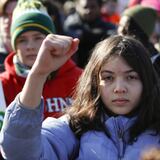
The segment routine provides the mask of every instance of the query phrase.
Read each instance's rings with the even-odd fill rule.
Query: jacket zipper
[[[118,154],[119,158],[117,159],[122,160],[124,147],[123,137],[123,133],[122,129],[119,128],[118,133],[118,135],[120,147],[119,156]]]
[[[122,160],[123,158],[124,152],[123,154],[124,150],[124,141],[123,140],[124,132],[121,128],[118,121],[117,122],[117,118],[115,121],[116,131],[117,129],[117,134],[119,141],[119,145],[118,156],[118,160]]]

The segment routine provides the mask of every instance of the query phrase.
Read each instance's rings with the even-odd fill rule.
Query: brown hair
[[[138,116],[134,126],[131,129],[131,138],[133,139],[136,137],[146,129],[148,128],[152,128],[160,133],[160,98],[159,100],[160,94],[160,89],[158,83],[158,79],[151,62],[147,51],[141,43],[137,40],[127,36],[115,35],[117,36],[112,36],[98,43],[95,48],[89,61],[81,77],[77,86],[74,98],[73,105],[68,112],[70,116],[70,125],[72,129],[78,137],[89,130],[99,130],[103,131],[107,134],[107,129],[104,125],[104,119],[103,121],[104,114],[107,114],[100,96],[99,81],[99,75],[102,67],[107,61],[111,56],[115,55],[122,56],[126,61],[139,75],[143,85],[143,91],[141,100],[139,106],[138,105],[139,111]]]

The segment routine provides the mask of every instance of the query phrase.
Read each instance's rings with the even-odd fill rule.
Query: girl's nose
[[[127,88],[125,84],[122,80],[118,80],[120,81],[115,82],[114,93],[126,93],[127,92]]]
[[[28,41],[27,46],[26,44],[27,48],[28,49],[32,49],[36,46],[33,45],[35,45],[33,41]]]

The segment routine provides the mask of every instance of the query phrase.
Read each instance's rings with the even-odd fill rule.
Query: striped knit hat
[[[55,33],[55,27],[52,20],[49,16],[46,10],[46,9],[39,0],[19,0],[17,5],[15,9],[14,9],[12,21],[11,28],[11,41],[13,49],[15,49],[16,48],[15,43],[18,36],[27,31],[38,31],[46,35],[51,33]]]

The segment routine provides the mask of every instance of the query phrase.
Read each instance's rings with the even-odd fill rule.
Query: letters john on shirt
[[[60,97],[54,97],[52,98],[46,98],[45,101],[45,107],[44,116],[45,118],[49,116],[52,116],[57,118],[58,116],[59,118],[60,114],[61,116],[65,108],[70,106],[72,103],[72,98],[70,97],[64,97],[66,98]]]

